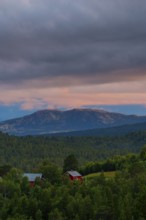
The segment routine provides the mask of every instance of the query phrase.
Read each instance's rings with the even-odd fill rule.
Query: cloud
[[[111,82],[132,81],[142,80],[146,78],[146,8],[146,2],[143,0],[132,0],[106,0],[100,1],[90,0],[80,0],[76,1],[64,0],[19,0],[0,0],[0,25],[1,29],[0,34],[0,85],[17,86],[21,85],[27,88],[36,87],[44,88],[45,87],[58,87],[84,85],[102,84]]]
[[[14,103],[20,104],[22,109],[28,110],[31,109],[37,109],[58,108],[63,107],[67,108],[71,108],[83,106],[104,105],[124,105],[122,104],[130,105],[137,104],[146,105],[146,86],[145,88],[146,81],[142,81],[140,82],[131,82],[129,86],[129,82],[117,83],[111,83],[99,85],[77,86],[60,87],[38,88],[34,88],[26,89],[22,87],[20,92],[20,88],[16,88],[12,90],[8,88],[0,87],[0,104],[11,105]]]
[[[89,105],[146,104],[146,34],[146,0],[111,0],[104,0],[100,1],[92,0],[48,0],[1,0],[0,5],[0,103],[10,105],[14,103],[20,103],[22,110],[34,109],[64,107],[68,108]]]

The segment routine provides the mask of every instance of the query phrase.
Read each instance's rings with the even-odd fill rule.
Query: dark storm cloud
[[[90,83],[95,83],[133,79],[146,76],[146,0],[104,0],[100,1],[94,0],[80,0],[76,1],[64,0],[2,0],[0,3],[0,82],[8,84],[14,84],[20,81],[25,82],[31,79],[47,78],[55,81],[56,77],[80,78],[80,83],[86,81]],[[70,83],[69,80],[64,81],[60,84]]]

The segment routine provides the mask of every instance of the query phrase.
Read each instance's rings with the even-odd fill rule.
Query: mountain
[[[15,135],[37,135],[50,133],[65,132],[72,131],[85,130],[118,126],[122,125],[139,123],[146,122],[146,116],[124,115],[119,113],[115,113],[107,112],[102,110],[88,109],[73,109],[65,111],[53,110],[44,110],[38,111],[30,115],[19,118],[8,120],[0,123],[0,131]]]

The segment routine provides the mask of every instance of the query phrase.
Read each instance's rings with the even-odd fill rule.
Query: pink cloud
[[[146,90],[145,86],[146,82],[144,81],[140,81],[138,82],[134,82],[129,84],[128,82],[124,83],[113,83],[105,84],[90,86],[83,86],[61,87],[35,88],[30,88],[24,89],[26,88],[21,87],[10,89],[4,86],[0,88],[0,102],[6,104],[18,103],[22,103],[21,105],[22,109],[27,109],[50,108],[56,108],[62,106],[70,108],[73,107],[79,107],[83,105],[102,105],[137,104],[142,104],[146,106]]]

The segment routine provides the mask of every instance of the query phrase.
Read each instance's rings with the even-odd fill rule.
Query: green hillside
[[[24,137],[19,137],[11,136],[4,134],[0,133],[0,165],[7,164],[27,170],[33,169],[38,163],[47,158],[49,161],[62,166],[65,157],[70,154],[74,154],[79,161],[80,165],[84,164],[89,161],[95,161],[113,157],[115,155],[124,155],[130,152],[139,152],[141,148],[146,142],[146,132],[138,132],[132,133],[124,136],[106,137],[30,137],[32,136]]]
[[[116,173],[116,171],[110,171],[106,172],[101,173],[103,172],[101,172],[89,174],[83,177],[87,180],[88,180],[92,178],[98,177],[103,174],[105,178],[109,179],[115,177]]]

